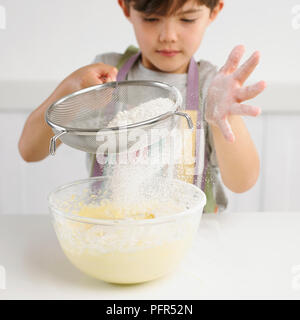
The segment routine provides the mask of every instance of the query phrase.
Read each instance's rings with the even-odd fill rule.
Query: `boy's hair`
[[[128,10],[130,8],[130,4],[132,4],[134,9],[140,12],[142,12],[148,15],[154,14],[161,15],[170,15],[174,13],[184,5],[188,0],[124,0]],[[216,7],[220,0],[194,0],[197,4],[201,5],[205,5],[207,7],[212,11]]]

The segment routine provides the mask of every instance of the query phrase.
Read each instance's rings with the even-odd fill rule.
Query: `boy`
[[[204,60],[198,63],[201,94],[203,98],[202,105],[205,123],[207,156],[209,171],[214,182],[212,191],[216,206],[220,210],[226,208],[227,202],[218,175],[219,169],[224,184],[231,190],[238,193],[247,191],[255,184],[259,174],[259,159],[254,145],[241,116],[257,116],[260,112],[259,108],[240,103],[253,98],[263,91],[266,84],[262,81],[248,87],[242,87],[245,81],[253,71],[259,62],[259,53],[255,52],[242,66],[238,66],[244,52],[243,46],[238,46],[233,49],[224,66],[217,72],[214,66]],[[125,16],[133,26],[136,37],[141,53],[137,60],[128,73],[127,79],[142,79],[163,81],[176,86],[185,98],[188,90],[187,83],[193,56],[200,45],[205,32],[210,23],[216,19],[224,4],[223,0],[178,0],[174,1],[142,0],[118,0]],[[77,90],[94,85],[116,80],[118,71],[115,67],[123,55],[110,53],[97,56],[94,64],[79,69],[63,80],[48,99],[30,115],[26,122],[19,144],[19,150],[25,161],[39,161],[48,155],[49,140],[54,135],[44,120],[44,114],[48,106],[60,98]]]

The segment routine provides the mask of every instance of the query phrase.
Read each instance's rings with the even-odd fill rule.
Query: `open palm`
[[[211,83],[208,90],[205,109],[205,117],[207,122],[218,127],[227,141],[234,142],[235,138],[229,123],[228,120],[228,116],[232,115],[253,116],[259,115],[261,111],[259,107],[243,104],[241,102],[254,98],[266,88],[266,83],[262,81],[252,85],[243,87],[244,83],[259,63],[259,52],[254,52],[248,60],[238,68],[238,66],[245,51],[244,47],[240,45],[234,48],[230,54],[224,66],[219,71],[214,78]]]

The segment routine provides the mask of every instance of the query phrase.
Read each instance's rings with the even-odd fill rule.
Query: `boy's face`
[[[123,1],[118,1],[123,8],[124,13],[133,25],[138,44],[142,52],[142,62],[145,67],[154,70],[171,73],[186,73],[191,58],[197,50],[201,42],[207,27],[215,18],[223,5],[223,1],[212,11],[206,6],[197,4],[196,2],[191,0],[186,2],[184,6],[172,15],[168,16],[159,16],[154,14],[150,16],[135,10],[131,5],[129,13],[122,4]]]

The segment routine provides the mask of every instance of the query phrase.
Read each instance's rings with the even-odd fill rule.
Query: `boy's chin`
[[[168,73],[186,73],[187,71],[187,65],[171,59],[167,60],[161,61],[156,61],[153,65],[157,71]]]
[[[161,68],[161,71],[167,73],[178,73],[178,74],[182,73],[186,73],[187,71],[187,67],[186,67],[182,65],[178,65],[178,66],[174,64],[173,64],[169,66],[163,65],[165,66]]]

